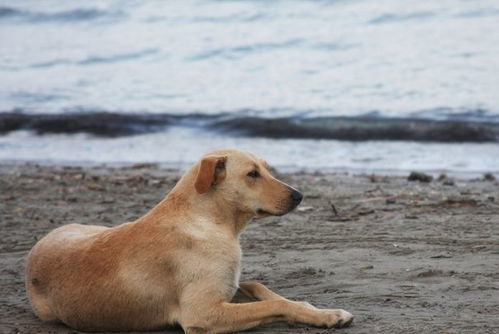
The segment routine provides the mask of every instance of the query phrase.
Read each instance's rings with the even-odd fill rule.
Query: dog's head
[[[250,153],[236,150],[219,150],[204,156],[198,165],[194,186],[198,194],[208,194],[231,204],[232,207],[242,212],[259,217],[274,215],[278,216],[283,215],[295,208],[302,200],[302,194],[290,186],[278,180],[271,174],[265,161]]]

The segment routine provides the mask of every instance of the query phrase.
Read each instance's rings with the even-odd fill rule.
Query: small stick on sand
[[[334,214],[337,216],[339,215],[337,210],[335,206],[331,201],[330,203],[331,207]]]

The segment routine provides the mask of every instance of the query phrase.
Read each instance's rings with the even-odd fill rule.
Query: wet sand
[[[343,308],[357,316],[350,328],[338,330],[280,323],[263,326],[249,332],[266,333],[492,333],[499,333],[499,182],[485,179],[423,182],[410,182],[404,177],[356,176],[345,174],[295,173],[280,175],[283,179],[303,191],[306,197],[297,210],[285,216],[252,221],[242,235],[243,263],[242,280],[258,280],[277,292],[291,299],[308,301],[318,307]],[[182,172],[145,165],[123,168],[93,167],[41,167],[34,164],[0,165],[0,285],[0,333],[77,333],[65,326],[42,324],[32,312],[25,294],[23,278],[25,256],[35,242],[52,229],[67,223],[98,224],[112,226],[138,218],[162,198],[177,181]]]

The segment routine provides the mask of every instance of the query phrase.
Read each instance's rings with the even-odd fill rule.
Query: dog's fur
[[[338,327],[347,325],[354,319],[351,314],[342,310],[317,309],[308,303],[289,301],[256,282],[239,282],[241,252],[238,238],[249,218],[286,214],[301,202],[301,194],[291,187],[274,178],[269,172],[265,162],[252,154],[235,150],[218,150],[205,156],[187,172],[165,199],[139,220],[111,228],[73,224],[63,226],[51,232],[37,243],[28,255],[26,273],[26,288],[29,299],[36,314],[44,321],[61,322],[80,330],[144,330],[162,328],[174,324],[180,324],[186,333],[213,333],[238,331],[273,321],[301,322],[317,326]],[[258,301],[246,303],[230,303],[238,288],[245,295]]]

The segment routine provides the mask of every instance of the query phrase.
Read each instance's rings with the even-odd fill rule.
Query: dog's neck
[[[203,194],[198,194],[194,189],[194,182],[191,173],[187,173],[177,184],[165,198],[143,217],[138,221],[156,224],[167,224],[176,220],[183,219],[194,219],[197,217],[202,217],[206,220],[216,224],[222,228],[227,230],[237,238],[245,227],[247,223],[254,215],[253,213],[242,212],[236,209],[230,210],[231,205],[229,205],[213,191]]]
[[[221,198],[217,197],[215,193],[208,193],[203,195],[195,194],[191,200],[191,209],[195,214],[197,216],[206,218],[216,224],[230,231],[236,238],[244,229],[248,221],[253,217],[253,213],[245,213],[235,209],[230,209],[231,205]]]

